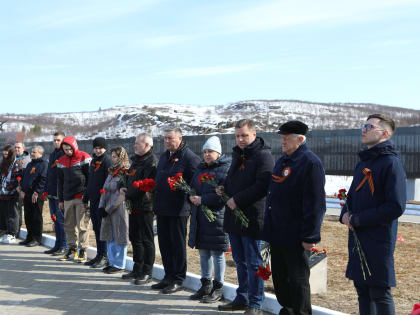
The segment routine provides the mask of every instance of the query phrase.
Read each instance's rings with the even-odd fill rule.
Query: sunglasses
[[[367,132],[368,132],[373,129],[380,130],[385,130],[383,129],[378,126],[377,126],[370,124],[363,124],[361,127],[361,129],[366,131]]]

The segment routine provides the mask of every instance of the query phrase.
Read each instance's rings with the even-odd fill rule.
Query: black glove
[[[108,214],[105,210],[105,208],[100,208],[98,209],[100,214],[102,218],[104,218],[108,216]]]

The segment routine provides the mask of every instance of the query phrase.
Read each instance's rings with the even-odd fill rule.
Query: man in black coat
[[[362,127],[362,143],[368,147],[359,153],[360,161],[356,167],[346,203],[342,210],[340,222],[349,226],[349,239],[348,243],[349,257],[346,273],[346,277],[353,280],[358,296],[360,314],[377,314],[386,315],[395,314],[395,308],[390,288],[396,286],[394,266],[394,253],[398,224],[398,217],[402,215],[405,209],[406,199],[406,174],[399,153],[389,140],[395,131],[395,123],[390,117],[380,114],[369,115],[366,122]],[[366,259],[367,265],[361,262],[360,257],[355,248],[355,239],[351,230],[355,230]]]
[[[265,199],[274,163],[270,147],[266,146],[263,139],[256,136],[255,123],[247,118],[237,122],[235,128],[235,134],[237,146],[233,147],[232,163],[228,172],[224,187],[225,192],[231,197],[227,203],[224,219],[224,229],[229,235],[232,251],[232,255],[237,267],[238,286],[236,299],[230,303],[219,306],[219,310],[224,311],[246,310],[245,314],[262,314],[262,306],[264,299],[264,281],[255,274],[262,265],[261,248],[261,234],[263,222]],[[237,208],[241,209],[249,220],[249,226],[245,228],[231,210]]]
[[[20,186],[17,187],[24,204],[24,217],[27,230],[27,236],[25,240],[19,243],[19,244],[31,247],[36,246],[41,244],[43,227],[43,216],[42,218],[43,200],[41,197],[44,191],[47,175],[48,162],[42,158],[44,151],[43,146],[36,146],[32,148],[31,155],[32,160],[27,166]]]
[[[157,167],[157,173],[155,179],[157,185],[155,191],[153,201],[153,209],[157,216],[157,227],[159,246],[165,273],[164,279],[159,283],[152,285],[152,289],[159,290],[166,294],[174,293],[182,288],[182,283],[186,276],[187,265],[186,260],[186,228],[188,216],[190,215],[190,204],[185,195],[185,193],[179,190],[175,191],[171,190],[168,184],[168,177],[172,177],[178,173],[182,173],[184,180],[189,184],[200,162],[200,158],[186,145],[182,138],[182,131],[178,128],[169,128],[164,130],[164,142],[167,150],[161,155]]]
[[[264,239],[271,244],[271,264],[273,281],[276,297],[282,308],[279,314],[312,314],[309,283],[310,271],[307,257],[312,249],[321,239],[320,232],[323,219],[326,210],[325,191],[325,173],[322,163],[318,157],[307,148],[306,141],[307,125],[299,121],[290,121],[280,126],[281,141],[283,154],[275,164],[268,192],[264,221]]]
[[[133,182],[146,179],[155,179],[156,173],[157,159],[153,153],[153,138],[148,134],[142,133],[136,139],[134,146],[135,155],[131,157],[131,164],[126,188],[121,188],[120,193],[125,195],[126,200],[130,201],[131,207],[131,212],[129,216],[129,238],[132,245],[134,266],[132,271],[126,274],[122,275],[122,279],[134,279],[135,285],[142,285],[152,281],[152,274],[155,257],[155,250],[153,224],[154,212],[153,214],[151,195],[137,188],[133,187]]]
[[[83,197],[83,203],[86,204],[90,201],[89,207],[91,219],[96,240],[97,252],[96,256],[91,260],[84,263],[92,268],[103,268],[108,265],[107,254],[107,248],[106,241],[100,241],[100,234],[102,218],[98,209],[101,194],[100,191],[102,189],[109,172],[108,170],[111,165],[111,161],[109,157],[106,153],[107,149],[107,145],[106,140],[102,137],[98,137],[93,140],[93,157],[90,163],[88,180],[86,192]]]
[[[55,256],[59,256],[65,254],[67,247],[67,242],[64,230],[64,213],[59,208],[57,186],[58,185],[57,178],[57,166],[59,158],[65,154],[61,149],[61,144],[65,136],[63,132],[59,131],[54,133],[53,138],[54,149],[49,156],[47,176],[47,182],[45,186],[44,196],[46,194],[48,199],[51,218],[53,220],[56,239],[54,247],[48,250],[43,252]]]

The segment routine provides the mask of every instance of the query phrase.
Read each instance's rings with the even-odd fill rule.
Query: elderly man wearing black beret
[[[309,126],[299,121],[290,121],[280,126],[279,135],[280,133],[283,154],[275,164],[267,196],[264,223],[264,239],[271,244],[271,259],[272,273],[275,292],[278,301],[282,307],[280,314],[311,314],[310,288],[309,281],[310,272],[307,253],[321,240],[320,231],[326,208],[324,185],[325,185],[325,171],[319,158],[309,150],[306,144],[306,134]]]

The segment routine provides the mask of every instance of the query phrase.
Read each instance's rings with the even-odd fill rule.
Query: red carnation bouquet
[[[263,241],[262,244],[261,255],[263,262],[263,266],[259,266],[257,272],[254,272],[255,275],[262,278],[265,281],[269,279],[272,273],[271,270],[270,266],[271,254],[271,248],[269,244],[269,243]]]
[[[180,190],[191,196],[195,196],[197,195],[194,189],[189,186],[185,181],[183,178],[183,174],[178,172],[175,176],[169,177],[167,181],[168,181],[169,186],[172,191]],[[204,214],[209,222],[214,222],[215,220],[215,216],[211,209],[204,205],[201,205],[201,208]]]
[[[154,179],[144,179],[142,180],[134,181],[132,185],[133,187],[141,190],[145,192],[151,192],[156,185],[156,181],[155,183]]]
[[[366,280],[366,271],[369,277],[371,274],[366,257],[363,250],[355,229],[352,230],[352,231],[354,238],[355,244],[353,250],[357,252],[359,257],[361,269],[362,271],[364,280]],[[350,210],[347,206],[347,193],[346,189],[340,189],[338,193],[334,195],[339,199],[344,201],[339,204],[344,208],[345,206],[348,213],[349,217],[349,219],[352,214]]]
[[[207,183],[214,187],[215,189],[219,187],[218,186],[217,182],[216,184],[215,175],[213,174],[204,173],[199,176],[198,180],[200,184],[205,183]],[[242,225],[246,228],[247,228],[249,224],[249,220],[245,215],[241,209],[237,208],[233,210],[234,215],[239,219]],[[226,203],[230,198],[227,194],[223,192],[221,197],[224,203]]]

